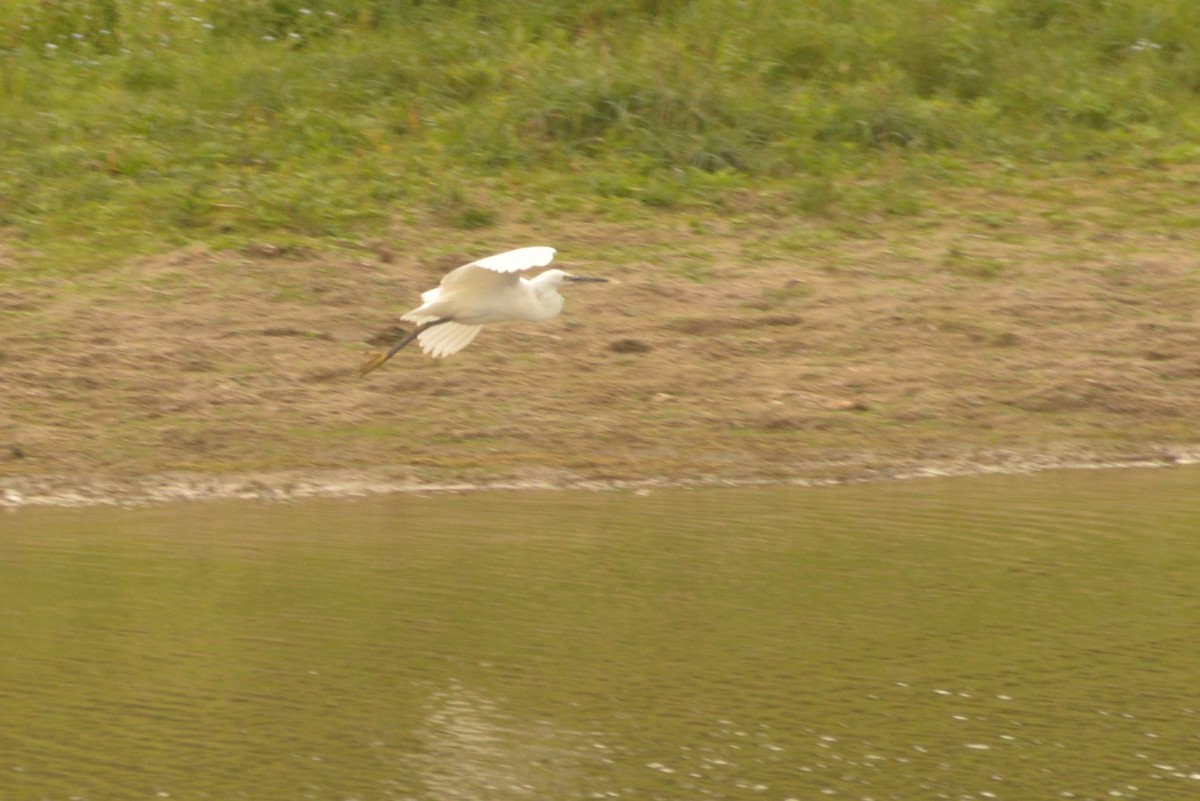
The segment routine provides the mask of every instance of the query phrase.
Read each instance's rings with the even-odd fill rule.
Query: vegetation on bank
[[[417,0],[0,0],[0,253],[16,254],[8,262],[68,273],[194,242],[225,248],[263,239],[320,245],[383,233],[392,220],[465,228],[484,228],[533,202],[537,214],[633,214],[646,207],[725,210],[754,203],[782,214],[839,215],[918,213],[913,182],[974,180],[981,173],[1060,169],[1088,172],[1118,164],[1154,169],[1200,159],[1200,4],[1187,0],[612,0],[422,2]]]

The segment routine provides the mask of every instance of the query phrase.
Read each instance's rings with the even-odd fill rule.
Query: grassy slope
[[[957,183],[966,164],[1030,172],[1093,170],[1116,163],[1154,166],[1194,160],[1200,108],[1200,8],[1187,0],[1000,0],[972,3],[919,0],[760,0],[749,2],[654,0],[442,4],[375,0],[137,2],[133,0],[0,1],[0,226],[22,272],[88,270],[190,243],[236,247],[262,238],[325,248],[342,239],[385,233],[393,220],[460,228],[485,228],[510,213],[512,200],[539,197],[539,214],[628,216],[644,205],[704,213],[754,205],[791,216],[826,215],[848,228],[872,214],[915,214],[923,210],[914,182]]]
[[[0,2],[0,368],[13,392],[0,413],[0,445],[13,441],[3,472],[232,470],[415,464],[448,476],[560,463],[587,476],[792,472],[800,440],[806,453],[847,460],[869,441],[883,460],[950,457],[976,447],[1034,453],[1053,443],[1123,452],[1142,442],[1193,442],[1197,382],[1194,254],[1200,226],[1196,195],[1200,7],[1186,1],[829,2],[605,2],[440,4],[392,2]],[[399,296],[411,296],[463,258],[539,239],[561,245],[564,258],[625,280],[622,306],[595,294],[571,300],[590,332],[586,342],[558,336],[581,323],[484,338],[462,362],[411,362],[370,382],[349,381],[366,335],[387,339]],[[482,398],[535,399],[447,413],[440,397],[454,385]],[[837,404],[862,397],[870,410],[847,417]],[[652,349],[627,352],[626,338]]]

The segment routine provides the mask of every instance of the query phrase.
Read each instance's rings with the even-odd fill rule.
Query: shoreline
[[[992,475],[1026,475],[1057,470],[1109,470],[1181,467],[1200,464],[1200,445],[1147,445],[1144,455],[1123,457],[1082,451],[1072,454],[994,453],[956,459],[909,460],[881,463],[843,461],[804,465],[792,476],[718,475],[694,478],[592,478],[564,473],[554,478],[517,476],[491,481],[426,481],[410,476],[398,476],[382,469],[353,469],[220,474],[166,473],[126,478],[81,479],[64,475],[35,475],[0,479],[0,508],[10,512],[30,507],[81,508],[100,506],[140,507],[174,503],[237,500],[284,503],[315,499],[350,499],[393,494],[432,494],[484,492],[669,490],[720,487],[824,487],[876,482]]]
[[[685,216],[665,211],[631,225],[563,217],[528,226],[511,220],[487,231],[488,246],[435,236],[437,244],[402,256],[368,249],[281,255],[194,249],[130,260],[91,284],[34,284],[0,289],[0,386],[0,506],[110,505],[227,498],[301,499],[400,492],[830,483],[930,476],[1187,463],[1200,458],[1200,323],[1194,303],[1200,284],[1200,227],[1171,231],[1109,224],[1115,198],[1142,197],[1151,187],[1117,174],[1099,184],[1070,179],[1022,184],[1006,195],[946,186],[936,214],[879,220],[867,238],[808,228],[812,221],[752,213],[693,227]],[[412,351],[363,380],[354,373],[366,354],[396,340],[398,311],[450,269],[481,253],[536,241],[560,246],[561,263],[617,280],[619,289],[574,292],[563,315],[542,325],[495,326],[454,359],[434,360]],[[401,224],[389,239],[403,241],[423,233]],[[1013,213],[998,228],[986,222],[1001,211]],[[1076,226],[1052,224],[1068,208]]]

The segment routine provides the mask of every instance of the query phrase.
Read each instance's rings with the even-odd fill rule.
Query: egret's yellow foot
[[[362,377],[379,367],[387,360],[389,355],[385,353],[377,353],[357,368],[358,377]]]

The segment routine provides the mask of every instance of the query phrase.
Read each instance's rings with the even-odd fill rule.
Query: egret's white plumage
[[[484,324],[513,320],[540,321],[552,318],[562,311],[564,300],[557,290],[566,281],[604,281],[608,279],[575,276],[558,269],[548,270],[530,280],[519,276],[520,271],[548,265],[554,258],[555,248],[537,246],[517,249],[478,260],[457,268],[446,275],[438,286],[422,293],[422,305],[403,315],[402,320],[417,324],[417,329],[397,342],[387,353],[374,356],[358,369],[361,376],[379,366],[416,336],[423,351],[436,359],[456,353],[469,345]]]
[[[465,325],[453,322],[449,322],[442,325],[422,331],[418,336],[418,341],[423,351],[434,358],[443,358],[458,352],[470,344],[481,329],[482,325]],[[413,321],[407,315],[402,319]]]

